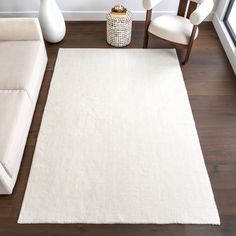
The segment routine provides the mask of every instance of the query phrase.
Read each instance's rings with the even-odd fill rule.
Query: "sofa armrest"
[[[43,41],[43,38],[39,22],[37,18],[0,18],[0,41]]]
[[[3,194],[11,194],[12,192],[12,187],[10,186],[11,184],[11,179],[10,177],[6,172],[1,163],[0,164],[0,195]]]

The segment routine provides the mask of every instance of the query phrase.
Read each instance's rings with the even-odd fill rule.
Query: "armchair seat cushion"
[[[159,37],[172,42],[181,44],[186,45],[188,45],[190,37],[192,32],[193,26],[190,22],[190,20],[180,16],[168,15],[165,15],[154,18],[151,22],[148,31],[153,34]],[[198,28],[195,36],[195,40],[197,38],[198,34]]]

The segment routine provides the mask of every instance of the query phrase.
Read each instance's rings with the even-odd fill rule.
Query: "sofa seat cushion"
[[[37,93],[39,87],[38,83],[42,81],[35,79],[35,74],[39,73],[37,68],[42,64],[37,62],[41,60],[43,48],[44,46],[42,42],[38,41],[0,41],[0,85],[0,89],[13,90],[25,90],[28,94],[32,101],[36,99]]]
[[[185,45],[188,45],[191,35],[193,29],[193,25],[190,22],[190,20],[180,16],[170,15],[164,15],[162,16],[154,18],[150,24],[148,31],[153,34],[159,37],[169,41]],[[198,28],[196,33],[195,38],[197,37],[198,33]]]
[[[19,161],[18,158],[22,158],[20,151],[22,142],[22,137],[24,137],[25,129],[25,125],[29,116],[31,109],[32,105],[27,93],[22,90],[0,90],[0,151],[0,161],[4,169],[5,169],[9,176],[13,176],[15,171],[16,165]]]

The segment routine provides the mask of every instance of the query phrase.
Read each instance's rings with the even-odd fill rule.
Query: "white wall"
[[[105,13],[113,6],[117,4],[122,4],[126,6],[130,10],[134,13],[134,20],[143,20],[145,16],[144,10],[142,6],[142,0],[80,0],[57,0],[57,2],[67,20],[105,20]],[[39,8],[40,0],[0,0],[0,16],[36,16]],[[179,0],[163,0],[155,9],[156,14],[161,14],[166,13],[173,14],[177,11]],[[216,3],[220,0],[215,0]]]

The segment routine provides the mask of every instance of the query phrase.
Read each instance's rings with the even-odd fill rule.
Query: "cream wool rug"
[[[199,224],[219,224],[219,217],[200,146],[183,78],[175,50],[109,49],[60,49],[39,134],[30,175],[18,223],[151,223],[164,224],[168,223]]]

